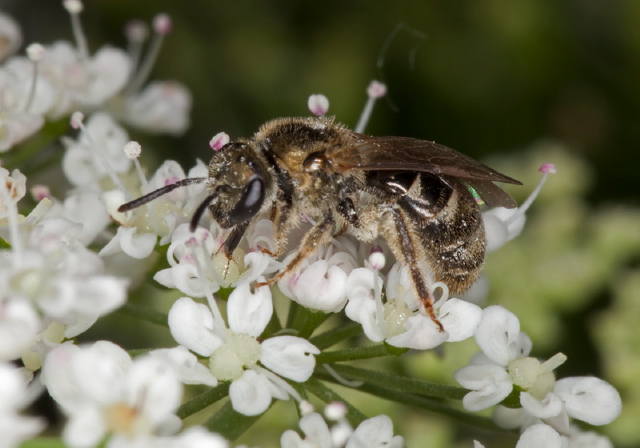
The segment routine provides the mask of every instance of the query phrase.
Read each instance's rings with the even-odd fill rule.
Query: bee
[[[433,142],[404,137],[377,137],[357,133],[329,118],[279,118],[265,123],[252,138],[230,142],[213,155],[208,167],[208,177],[188,178],[166,186],[121,206],[119,212],[132,210],[177,188],[197,183],[206,183],[208,194],[191,219],[192,232],[206,210],[223,229],[231,229],[221,248],[229,259],[255,216],[264,212],[269,212],[274,225],[275,251],[269,253],[276,258],[284,252],[289,232],[300,223],[301,215],[309,217],[314,224],[302,239],[295,254],[284,269],[261,285],[274,283],[288,273],[296,270],[317,248],[330,242],[335,235],[346,232],[367,243],[380,236],[385,239],[397,261],[407,264],[413,288],[425,313],[444,331],[433,310],[434,297],[428,285],[435,281],[445,282],[451,293],[463,293],[477,280],[483,266],[486,242],[484,227],[476,194],[488,205],[515,208],[517,203],[493,182],[522,184],[453,149]]]

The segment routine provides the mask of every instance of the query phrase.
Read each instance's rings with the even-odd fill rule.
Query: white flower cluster
[[[140,50],[146,35],[145,24],[137,23],[129,26],[127,36],[130,41],[130,53],[107,46],[101,48],[93,55],[89,54],[86,40],[79,19],[83,4],[78,0],[66,0],[64,4],[71,17],[76,42],[57,41],[49,45],[34,43],[27,47],[26,56],[10,56],[20,47],[22,36],[18,25],[9,17],[0,12],[0,37],[3,43],[0,54],[0,152],[4,152],[37,132],[47,120],[55,120],[67,116],[76,111],[92,112],[98,110],[107,110],[126,123],[149,132],[179,134],[188,128],[188,114],[191,104],[191,98],[187,89],[173,81],[152,83],[142,88],[154,63],[162,39],[170,30],[168,16],[160,15],[154,22],[155,35],[146,58],[140,60]]]
[[[305,383],[314,372],[320,349],[290,328],[272,332],[269,325],[277,326],[271,287],[260,284],[280,271],[295,254],[296,247],[275,259],[279,246],[268,215],[254,219],[229,260],[223,249],[230,232],[205,216],[193,232],[188,225],[207,193],[204,183],[187,184],[131,211],[118,212],[122,203],[189,178],[208,178],[208,167],[199,160],[187,174],[175,161],[167,161],[147,180],[138,160],[141,150],[116,119],[151,132],[181,133],[188,125],[189,93],[176,83],[153,83],[142,89],[163,37],[171,30],[168,17],[160,14],[153,23],[155,33],[147,57],[140,57],[147,30],[138,21],[129,25],[130,54],[106,46],[91,56],[78,19],[83,5],[79,0],[65,0],[77,42],[29,46],[26,57],[10,56],[22,39],[13,20],[0,14],[0,39],[7,42],[0,50],[0,95],[0,151],[6,151],[39,130],[46,120],[71,115],[71,126],[79,131],[77,138],[63,138],[65,152],[61,169],[73,188],[62,201],[53,197],[44,185],[30,189],[39,203],[27,217],[18,214],[18,202],[27,194],[26,176],[0,167],[0,432],[0,446],[15,446],[42,431],[44,421],[20,415],[44,386],[68,418],[62,436],[68,447],[195,446],[228,447],[227,441],[197,425],[180,432],[181,422],[176,413],[182,400],[183,384],[217,385],[226,381],[233,410],[248,417],[264,413],[275,400],[295,399],[302,409],[306,404],[296,383]],[[515,409],[498,406],[494,417],[499,425],[523,431],[518,447],[558,445],[589,439],[604,441],[571,425],[571,417],[595,425],[607,424],[620,413],[620,399],[615,390],[603,381],[592,377],[556,379],[551,371],[565,360],[560,354],[543,363],[529,356],[531,342],[521,331],[516,317],[501,307],[481,308],[464,297],[450,298],[446,285],[427,280],[434,295],[434,312],[442,328],[420,308],[405,265],[394,263],[384,272],[389,250],[342,234],[277,280],[279,292],[315,315],[340,312],[361,325],[368,340],[403,348],[424,350],[474,337],[483,352],[454,376],[469,391],[462,404],[472,412],[498,405],[519,393]],[[166,246],[167,267],[153,273],[155,282],[183,293],[168,312],[168,326],[177,346],[153,351],[134,359],[120,347],[106,340],[82,347],[72,341],[103,316],[125,304],[128,281],[113,273],[143,270],[157,245]],[[339,405],[328,406],[327,419],[337,423],[330,427],[319,413],[303,412],[301,434],[288,430],[281,437],[282,447],[403,447],[403,437],[393,435],[391,420],[385,415],[366,420],[353,430]],[[493,209],[483,214],[489,251],[497,249],[522,231],[526,211],[554,166],[543,166],[543,181],[522,207],[513,210]],[[384,95],[386,87],[374,81],[368,89],[369,101],[358,128],[363,128],[376,99]],[[317,116],[328,113],[328,99],[319,95],[310,98],[309,107]],[[212,150],[220,151],[230,138],[221,132],[210,143]],[[214,294],[232,288],[223,312]],[[288,237],[293,247],[307,228],[303,226]],[[10,366],[19,359],[24,369]],[[98,254],[87,246],[101,247]]]
[[[571,425],[571,417],[593,425],[605,425],[617,418],[621,411],[621,397],[609,383],[594,377],[569,377],[556,381],[553,371],[567,359],[563,354],[558,354],[544,362],[528,356],[533,345],[526,334],[520,331],[520,323],[514,314],[500,306],[490,306],[483,310],[482,322],[474,335],[481,352],[474,356],[469,365],[458,370],[454,376],[463,387],[472,390],[463,398],[463,406],[470,411],[478,411],[497,405],[513,393],[518,392],[518,407],[510,408],[498,405],[493,417],[499,426],[510,429],[518,428],[523,432],[518,447],[552,446],[556,447],[567,446],[579,440],[583,443],[590,439],[594,441],[587,446],[607,447],[608,440],[593,433],[584,433],[575,425]]]

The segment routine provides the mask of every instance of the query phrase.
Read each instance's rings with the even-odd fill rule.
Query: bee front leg
[[[433,321],[439,328],[441,332],[444,332],[444,328],[436,316],[433,307],[434,300],[433,295],[426,283],[424,274],[420,267],[420,261],[425,259],[421,243],[419,238],[407,223],[409,220],[396,205],[391,210],[392,222],[385,232],[385,237],[397,259],[406,263],[409,269],[414,289],[417,294],[423,308]]]
[[[293,227],[293,223],[296,215],[292,211],[292,205],[286,201],[282,203],[278,204],[274,207],[271,219],[273,223],[275,242],[275,251],[273,252],[265,248],[262,249],[263,252],[273,257],[277,257],[281,255],[285,249],[289,230]]]
[[[250,221],[246,221],[235,226],[222,245],[219,250],[222,250],[228,259],[232,259],[232,254],[240,242],[250,223]]]
[[[227,278],[226,277],[228,273],[231,261],[235,262],[232,255],[234,251],[237,247],[245,233],[251,221],[246,221],[237,225],[236,225],[218,250],[218,252],[222,250],[227,259],[227,262],[224,269],[223,278]]]
[[[288,273],[296,270],[303,261],[317,250],[317,248],[330,242],[333,235],[335,223],[332,217],[328,216],[312,227],[304,236],[300,244],[297,252],[293,258],[283,270],[275,276],[265,282],[257,283],[256,287],[267,285],[271,285],[279,280]]]

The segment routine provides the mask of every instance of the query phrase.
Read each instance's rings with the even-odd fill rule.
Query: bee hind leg
[[[332,217],[328,216],[311,228],[304,236],[295,255],[285,268],[280,271],[277,275],[264,282],[256,283],[256,287],[271,285],[279,280],[287,274],[297,269],[304,260],[310,256],[321,246],[330,242],[333,235],[335,223]]]
[[[436,316],[433,308],[434,298],[432,293],[425,280],[425,276],[420,267],[421,253],[417,252],[421,249],[419,238],[416,238],[409,229],[406,223],[402,212],[398,207],[394,207],[390,212],[393,220],[392,229],[386,233],[385,237],[397,259],[404,262],[408,266],[414,289],[420,301],[420,305],[425,312],[439,328],[440,332],[444,332],[444,328]]]

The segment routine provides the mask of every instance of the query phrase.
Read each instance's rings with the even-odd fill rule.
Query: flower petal
[[[485,355],[498,364],[506,366],[509,361],[519,357],[528,355],[530,348],[530,344],[527,350],[526,344],[521,343],[519,319],[512,313],[499,305],[495,305],[484,308],[482,320],[475,334],[475,338],[478,345]]]
[[[209,356],[218,348],[223,345],[223,341],[213,330],[214,322],[212,314],[210,310],[207,306],[195,302],[191,299],[187,297],[182,297],[175,302],[169,312],[168,321],[171,334],[178,343],[203,356]]]
[[[229,389],[229,396],[234,410],[247,416],[258,415],[264,412],[269,406],[272,400],[268,379],[252,370],[246,370],[240,378],[232,382]]]
[[[439,328],[431,318],[420,314],[410,316],[406,323],[407,331],[391,338],[387,339],[388,344],[398,347],[403,347],[421,350],[425,350],[433,348],[441,344],[447,340],[448,334],[445,332],[441,332]]]
[[[149,352],[150,356],[161,360],[173,366],[177,371],[181,382],[185,384],[204,384],[213,387],[217,386],[217,379],[212,375],[211,370],[199,362],[197,357],[190,352],[185,346],[178,346],[170,349],[159,349]]]
[[[549,393],[541,402],[527,392],[520,392],[520,401],[524,410],[535,417],[542,419],[558,416],[563,411],[563,404],[559,397],[553,393]]]
[[[513,384],[510,376],[501,366],[495,365],[470,365],[457,370],[454,374],[454,378],[464,387],[473,391],[466,394],[463,400],[463,405],[466,410],[474,412],[488,408],[499,403],[510,394],[513,388]]]
[[[568,442],[559,435],[554,429],[547,425],[543,424],[537,424],[526,429],[522,434],[516,445],[516,448],[538,448],[542,447],[549,448],[568,448]]]
[[[252,293],[250,283],[244,283],[233,290],[228,299],[227,312],[229,325],[230,329],[237,333],[244,333],[254,337],[260,336],[271,319],[273,312],[273,305],[270,287],[265,286],[258,288]]]
[[[474,304],[461,300],[455,298],[451,298],[444,303],[439,311],[439,319],[449,336],[447,342],[456,342],[464,340],[474,335],[482,319],[482,312],[481,308]]]
[[[608,383],[596,377],[569,377],[557,381],[554,388],[554,392],[564,401],[566,409],[570,416],[586,422],[593,425],[602,425],[610,423],[620,415],[622,406],[620,395],[616,389]]]
[[[306,340],[302,338],[291,336],[278,336],[264,341],[261,346],[261,355],[260,359],[261,363],[274,372],[282,376],[297,382],[305,382],[311,375],[315,367],[315,357],[311,355],[319,354],[320,350]]]
[[[364,421],[357,427],[349,439],[345,448],[381,448],[385,447],[392,448],[404,446],[404,439],[400,436],[393,436],[393,425],[391,419],[385,415],[380,415]]]

